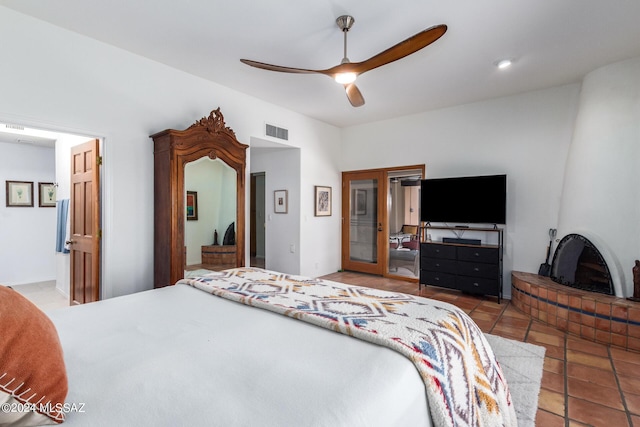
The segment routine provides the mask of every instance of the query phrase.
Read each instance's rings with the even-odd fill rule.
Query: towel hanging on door
[[[65,246],[65,242],[67,239],[68,221],[69,199],[63,199],[57,201],[57,223],[56,246],[56,252],[63,253],[70,253],[69,249]]]

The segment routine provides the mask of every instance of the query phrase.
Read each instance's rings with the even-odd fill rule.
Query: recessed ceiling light
[[[503,60],[496,61],[494,64],[500,69],[504,69],[508,68],[512,65],[513,61],[510,59],[501,59]]]

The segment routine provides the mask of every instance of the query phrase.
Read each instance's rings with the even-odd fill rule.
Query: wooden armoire
[[[231,128],[226,127],[223,116],[219,108],[212,111],[209,116],[199,120],[185,130],[168,129],[150,136],[154,143],[154,287],[162,287],[175,284],[178,280],[184,277],[185,259],[185,233],[184,228],[186,211],[185,202],[185,182],[184,173],[186,164],[206,156],[212,159],[219,159],[236,171],[237,180],[236,229],[236,266],[244,266],[245,251],[245,183],[246,151],[248,146],[239,142]]]

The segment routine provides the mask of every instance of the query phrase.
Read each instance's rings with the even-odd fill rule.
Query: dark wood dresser
[[[470,229],[478,231],[499,233],[499,245],[481,245],[439,242],[422,242],[420,248],[420,275],[419,288],[423,285],[431,285],[459,290],[465,292],[496,296],[500,302],[503,284],[502,275],[502,229]],[[436,227],[440,229],[445,229],[448,227]]]

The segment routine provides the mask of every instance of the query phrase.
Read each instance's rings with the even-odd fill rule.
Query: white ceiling
[[[580,81],[585,74],[603,65],[640,55],[640,0],[472,0],[445,1],[425,0],[315,0],[223,1],[207,0],[0,0],[1,5],[135,53],[334,125],[342,127]],[[288,74],[256,69],[240,63],[241,58],[297,68],[322,69],[339,64],[343,54],[342,35],[334,20],[342,14],[354,15],[355,23],[349,34],[348,56],[352,62],[362,61],[435,24],[447,24],[450,30],[439,40],[411,56],[361,75],[356,82],[367,102],[362,108],[351,108],[341,86],[322,75]],[[498,70],[493,63],[505,57],[516,59],[514,66],[507,70]]]
[[[49,148],[55,148],[55,142],[59,137],[60,134],[53,132],[45,131],[17,126],[12,124],[6,124],[0,123],[0,143],[28,144],[38,146]]]

